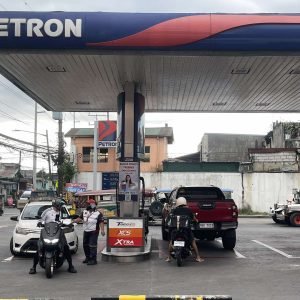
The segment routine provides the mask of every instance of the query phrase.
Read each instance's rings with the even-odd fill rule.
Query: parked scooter
[[[172,246],[171,257],[172,257],[176,260],[177,264],[178,267],[182,266],[183,259],[184,259],[191,255],[191,245],[189,239],[189,230],[191,230],[191,221],[188,216],[180,215],[182,216],[176,215],[171,215],[170,218],[169,224],[169,228],[171,231],[171,240]]]
[[[63,264],[65,259],[64,248],[64,242],[63,227],[68,227],[75,226],[72,224],[67,225],[61,222],[60,223],[56,222],[50,222],[45,224],[39,223],[38,222],[38,226],[43,227],[41,231],[41,237],[38,243],[38,247],[39,261],[40,266],[45,269],[46,277],[50,279],[53,275],[54,270],[60,268]]]

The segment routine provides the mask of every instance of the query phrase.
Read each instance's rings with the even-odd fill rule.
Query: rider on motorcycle
[[[184,197],[180,197],[176,199],[176,203],[175,208],[171,213],[174,215],[178,215],[180,216],[184,215],[189,217],[191,221],[197,221],[191,209],[187,207],[187,203],[185,198]],[[187,231],[189,241],[193,248],[195,252],[196,256],[196,261],[198,262],[202,262],[205,260],[200,257],[200,256],[196,242],[193,234],[191,230],[192,229],[188,229],[188,233]],[[166,259],[167,262],[171,261],[172,244],[171,233],[169,236],[170,241],[169,244],[169,251],[168,256]]]
[[[52,202],[52,207],[49,208],[44,211],[41,216],[41,222],[46,223],[52,222],[56,222],[60,221],[60,212],[62,207],[65,203],[62,199],[57,199]],[[64,250],[64,254],[67,260],[69,265],[68,270],[68,272],[73,273],[77,273],[77,272],[72,263],[72,259],[70,250],[65,237],[64,233],[63,232],[62,239],[61,243],[62,242]],[[29,272],[29,274],[35,274],[36,272],[36,267],[39,261],[39,253],[38,249],[33,258],[33,265]],[[39,245],[40,244],[40,240],[39,239],[38,244]]]

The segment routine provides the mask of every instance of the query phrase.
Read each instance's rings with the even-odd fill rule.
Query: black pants
[[[62,231],[61,242],[63,246],[64,255],[70,267],[72,266],[72,259],[71,252],[67,243],[66,237],[65,236],[63,232]],[[41,240],[39,240],[38,243],[37,251],[34,255],[33,260],[33,268],[37,268],[36,267],[39,262],[39,245]]]
[[[96,260],[97,258],[97,247],[99,231],[92,231],[88,232],[84,231],[83,236],[83,247],[86,258],[92,260]]]

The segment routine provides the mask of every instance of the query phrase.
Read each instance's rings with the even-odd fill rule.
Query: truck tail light
[[[232,208],[232,215],[233,217],[237,217],[238,215],[238,209],[236,205],[233,205]]]

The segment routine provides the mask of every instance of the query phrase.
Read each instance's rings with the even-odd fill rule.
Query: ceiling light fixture
[[[91,103],[87,101],[75,101],[75,104],[80,105],[88,105]]]
[[[266,103],[262,102],[260,103],[256,103],[255,105],[257,106],[264,107],[269,105],[271,103],[264,102]]]
[[[232,68],[231,74],[248,74],[250,72],[250,68],[234,68],[233,70]]]
[[[298,67],[294,69],[289,72],[289,74],[295,75],[299,75],[300,73],[300,67],[299,69]]]
[[[49,72],[66,72],[65,68],[63,66],[57,65],[51,65],[46,67]]]
[[[213,102],[213,106],[225,106],[227,103],[228,102]]]

